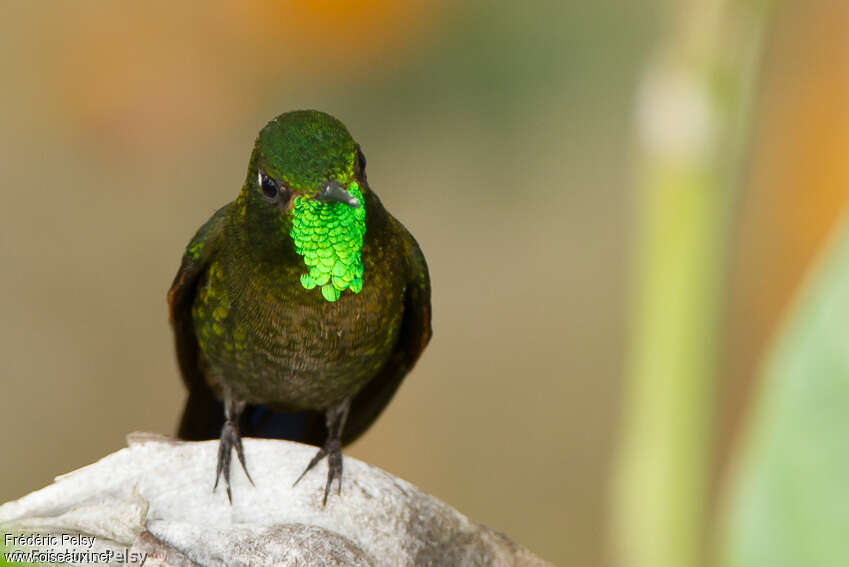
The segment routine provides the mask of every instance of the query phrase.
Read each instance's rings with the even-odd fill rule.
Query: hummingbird
[[[344,125],[331,115],[313,110],[298,110],[276,116],[258,134],[249,161],[246,178],[236,199],[216,211],[189,242],[167,297],[180,371],[189,393],[177,435],[184,440],[219,439],[214,491],[222,477],[231,503],[230,467],[233,450],[251,484],[241,438],[245,436],[288,439],[320,447],[295,484],[323,458],[329,459],[323,502],[325,506],[334,479],[341,495],[342,447],[359,437],[382,412],[431,339],[430,279],[424,256],[412,234],[386,210],[367,182],[365,156]]]

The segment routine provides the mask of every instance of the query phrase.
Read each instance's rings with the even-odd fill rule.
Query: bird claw
[[[216,475],[213,492],[215,492],[222,476],[223,476],[228,500],[232,506],[232,499],[230,477],[230,466],[232,455],[232,449],[235,448],[238,459],[246,476],[251,484],[255,486],[253,481],[247,469],[241,438],[237,424],[231,421],[227,421],[222,428],[219,445]]]
[[[333,481],[338,478],[338,493],[341,497],[341,491],[342,473],[343,467],[342,462],[341,441],[334,439],[328,441],[316,454],[311,460],[305,469],[293,484],[293,487],[318,463],[327,456],[328,460],[328,474],[323,499],[323,506],[326,506],[327,500]]]

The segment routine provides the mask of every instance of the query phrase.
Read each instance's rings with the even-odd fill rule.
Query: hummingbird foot
[[[341,435],[350,406],[350,398],[326,411],[326,420],[328,432],[328,437],[324,445],[315,455],[293,485],[294,486],[318,463],[327,456],[328,460],[328,472],[323,499],[323,506],[326,506],[327,499],[330,492],[333,481],[338,478],[338,493],[341,497],[342,474],[343,466]]]
[[[238,423],[239,416],[246,405],[228,400],[225,405],[227,420],[222,428],[219,445],[216,475],[213,492],[216,491],[219,481],[223,475],[228,500],[232,505],[232,499],[230,477],[230,466],[232,455],[232,450],[235,448],[238,459],[246,476],[251,484],[255,485],[247,469]]]
[[[323,506],[325,506],[333,481],[338,478],[338,492],[341,496],[341,484],[343,467],[342,462],[341,441],[332,439],[327,441],[311,460],[305,469],[298,478],[293,485],[294,486],[317,464],[326,457],[328,458],[328,474],[323,499]]]

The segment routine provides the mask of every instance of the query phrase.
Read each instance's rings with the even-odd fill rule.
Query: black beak
[[[341,202],[353,208],[361,206],[360,201],[345,189],[337,181],[333,180],[328,183],[314,198],[323,202]]]

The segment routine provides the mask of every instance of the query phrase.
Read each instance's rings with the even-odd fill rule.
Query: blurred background
[[[845,480],[849,478],[848,365],[840,345],[843,284],[838,229],[849,190],[849,6],[838,2],[753,1],[443,2],[368,0],[351,2],[303,2],[0,3],[0,381],[2,388],[0,502],[14,499],[121,447],[132,430],[174,433],[185,395],[175,362],[165,297],[185,245],[198,226],[240,191],[255,134],[268,120],[287,109],[316,108],[340,117],[366,152],[370,185],[417,238],[428,259],[433,284],[434,340],[381,419],[347,454],[381,466],[560,565],[846,565],[845,549],[829,546],[849,523]],[[816,483],[821,499],[806,493]]]

